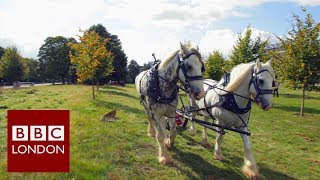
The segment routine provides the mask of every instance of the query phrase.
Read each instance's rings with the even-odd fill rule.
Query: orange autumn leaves
[[[84,33],[82,36],[78,36],[81,42],[77,43],[70,43],[69,45],[73,51],[68,55],[70,55],[71,63],[76,64],[78,80],[82,82],[88,79],[93,79],[97,78],[97,71],[102,68],[104,72],[103,74],[108,75],[113,72],[113,67],[112,65],[113,57],[111,52],[107,50],[106,45],[109,39],[103,38],[93,31],[79,31]]]

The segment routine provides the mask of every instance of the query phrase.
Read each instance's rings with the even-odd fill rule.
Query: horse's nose
[[[263,110],[267,111],[268,110],[272,108],[272,104],[263,104]]]
[[[196,100],[199,100],[204,97],[204,93],[203,90],[202,90],[198,88],[196,88],[194,92],[194,96]]]
[[[199,92],[198,91],[194,93],[194,96],[197,97],[199,96]]]

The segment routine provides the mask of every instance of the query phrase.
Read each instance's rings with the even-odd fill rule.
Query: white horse
[[[254,101],[258,104],[260,108],[266,111],[272,107],[272,83],[275,78],[275,74],[270,61],[263,65],[258,59],[255,63],[241,64],[233,68],[230,74],[230,82],[226,85],[223,77],[219,83],[213,80],[204,80],[204,84],[206,92],[205,97],[198,101],[191,97],[188,97],[192,107],[196,109],[208,107],[213,105],[214,107],[200,112],[198,112],[205,116],[205,120],[207,121],[212,117],[216,119],[216,124],[224,126],[231,127],[244,131],[248,131],[248,125],[251,106],[251,96],[254,97]],[[259,177],[258,169],[254,158],[252,154],[252,147],[248,136],[244,134],[240,134],[244,144],[244,165],[242,169],[246,175],[252,178]],[[219,160],[223,160],[223,157],[221,148],[221,144],[223,140],[223,133],[220,128],[217,128],[218,133],[217,134],[214,153],[215,159]],[[206,147],[210,147],[206,129],[204,126],[203,131],[203,145]],[[195,133],[194,125],[192,122],[190,130],[191,134]]]
[[[137,90],[140,95],[142,103],[148,116],[148,135],[152,137],[156,136],[159,146],[159,162],[165,164],[169,163],[171,160],[170,156],[165,146],[169,148],[173,146],[176,135],[176,125],[175,118],[176,112],[175,112],[178,102],[178,91],[177,82],[180,80],[191,97],[199,100],[204,96],[203,79],[202,75],[204,68],[200,53],[195,49],[188,49],[180,43],[180,50],[174,52],[169,58],[154,66],[150,70],[141,72],[135,79],[136,87]],[[169,135],[165,135],[165,125],[168,121],[170,130]]]

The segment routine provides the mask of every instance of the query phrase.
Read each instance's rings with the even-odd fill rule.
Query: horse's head
[[[275,78],[275,74],[273,69],[271,66],[271,61],[266,62],[268,63],[263,64],[257,59],[253,72],[252,78],[251,80],[250,91],[259,107],[264,110],[269,110],[272,106],[272,84]]]
[[[204,97],[203,79],[204,65],[202,61],[201,60],[201,56],[198,50],[199,49],[188,49],[183,45],[180,42],[180,55],[181,57],[179,67],[179,78],[182,82],[184,84],[185,88],[190,95],[197,100],[199,100]]]

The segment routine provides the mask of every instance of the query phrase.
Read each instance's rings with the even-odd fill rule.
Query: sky
[[[252,38],[260,36],[264,39],[269,39],[269,43],[277,43],[277,36],[285,36],[291,28],[293,13],[303,16],[300,6],[304,6],[317,22],[320,22],[320,0],[26,0],[0,0],[0,47],[16,46],[23,57],[37,59],[38,50],[46,38],[55,36],[76,37],[81,34],[78,29],[86,30],[91,26],[101,23],[112,34],[118,35],[125,53],[128,57],[128,62],[134,58],[140,65],[154,59],[150,54],[155,53],[156,57],[161,59],[179,48],[179,42],[191,41],[194,46],[198,46],[203,55],[218,50],[227,56],[235,43],[238,35],[244,32],[249,25],[252,29]]]

